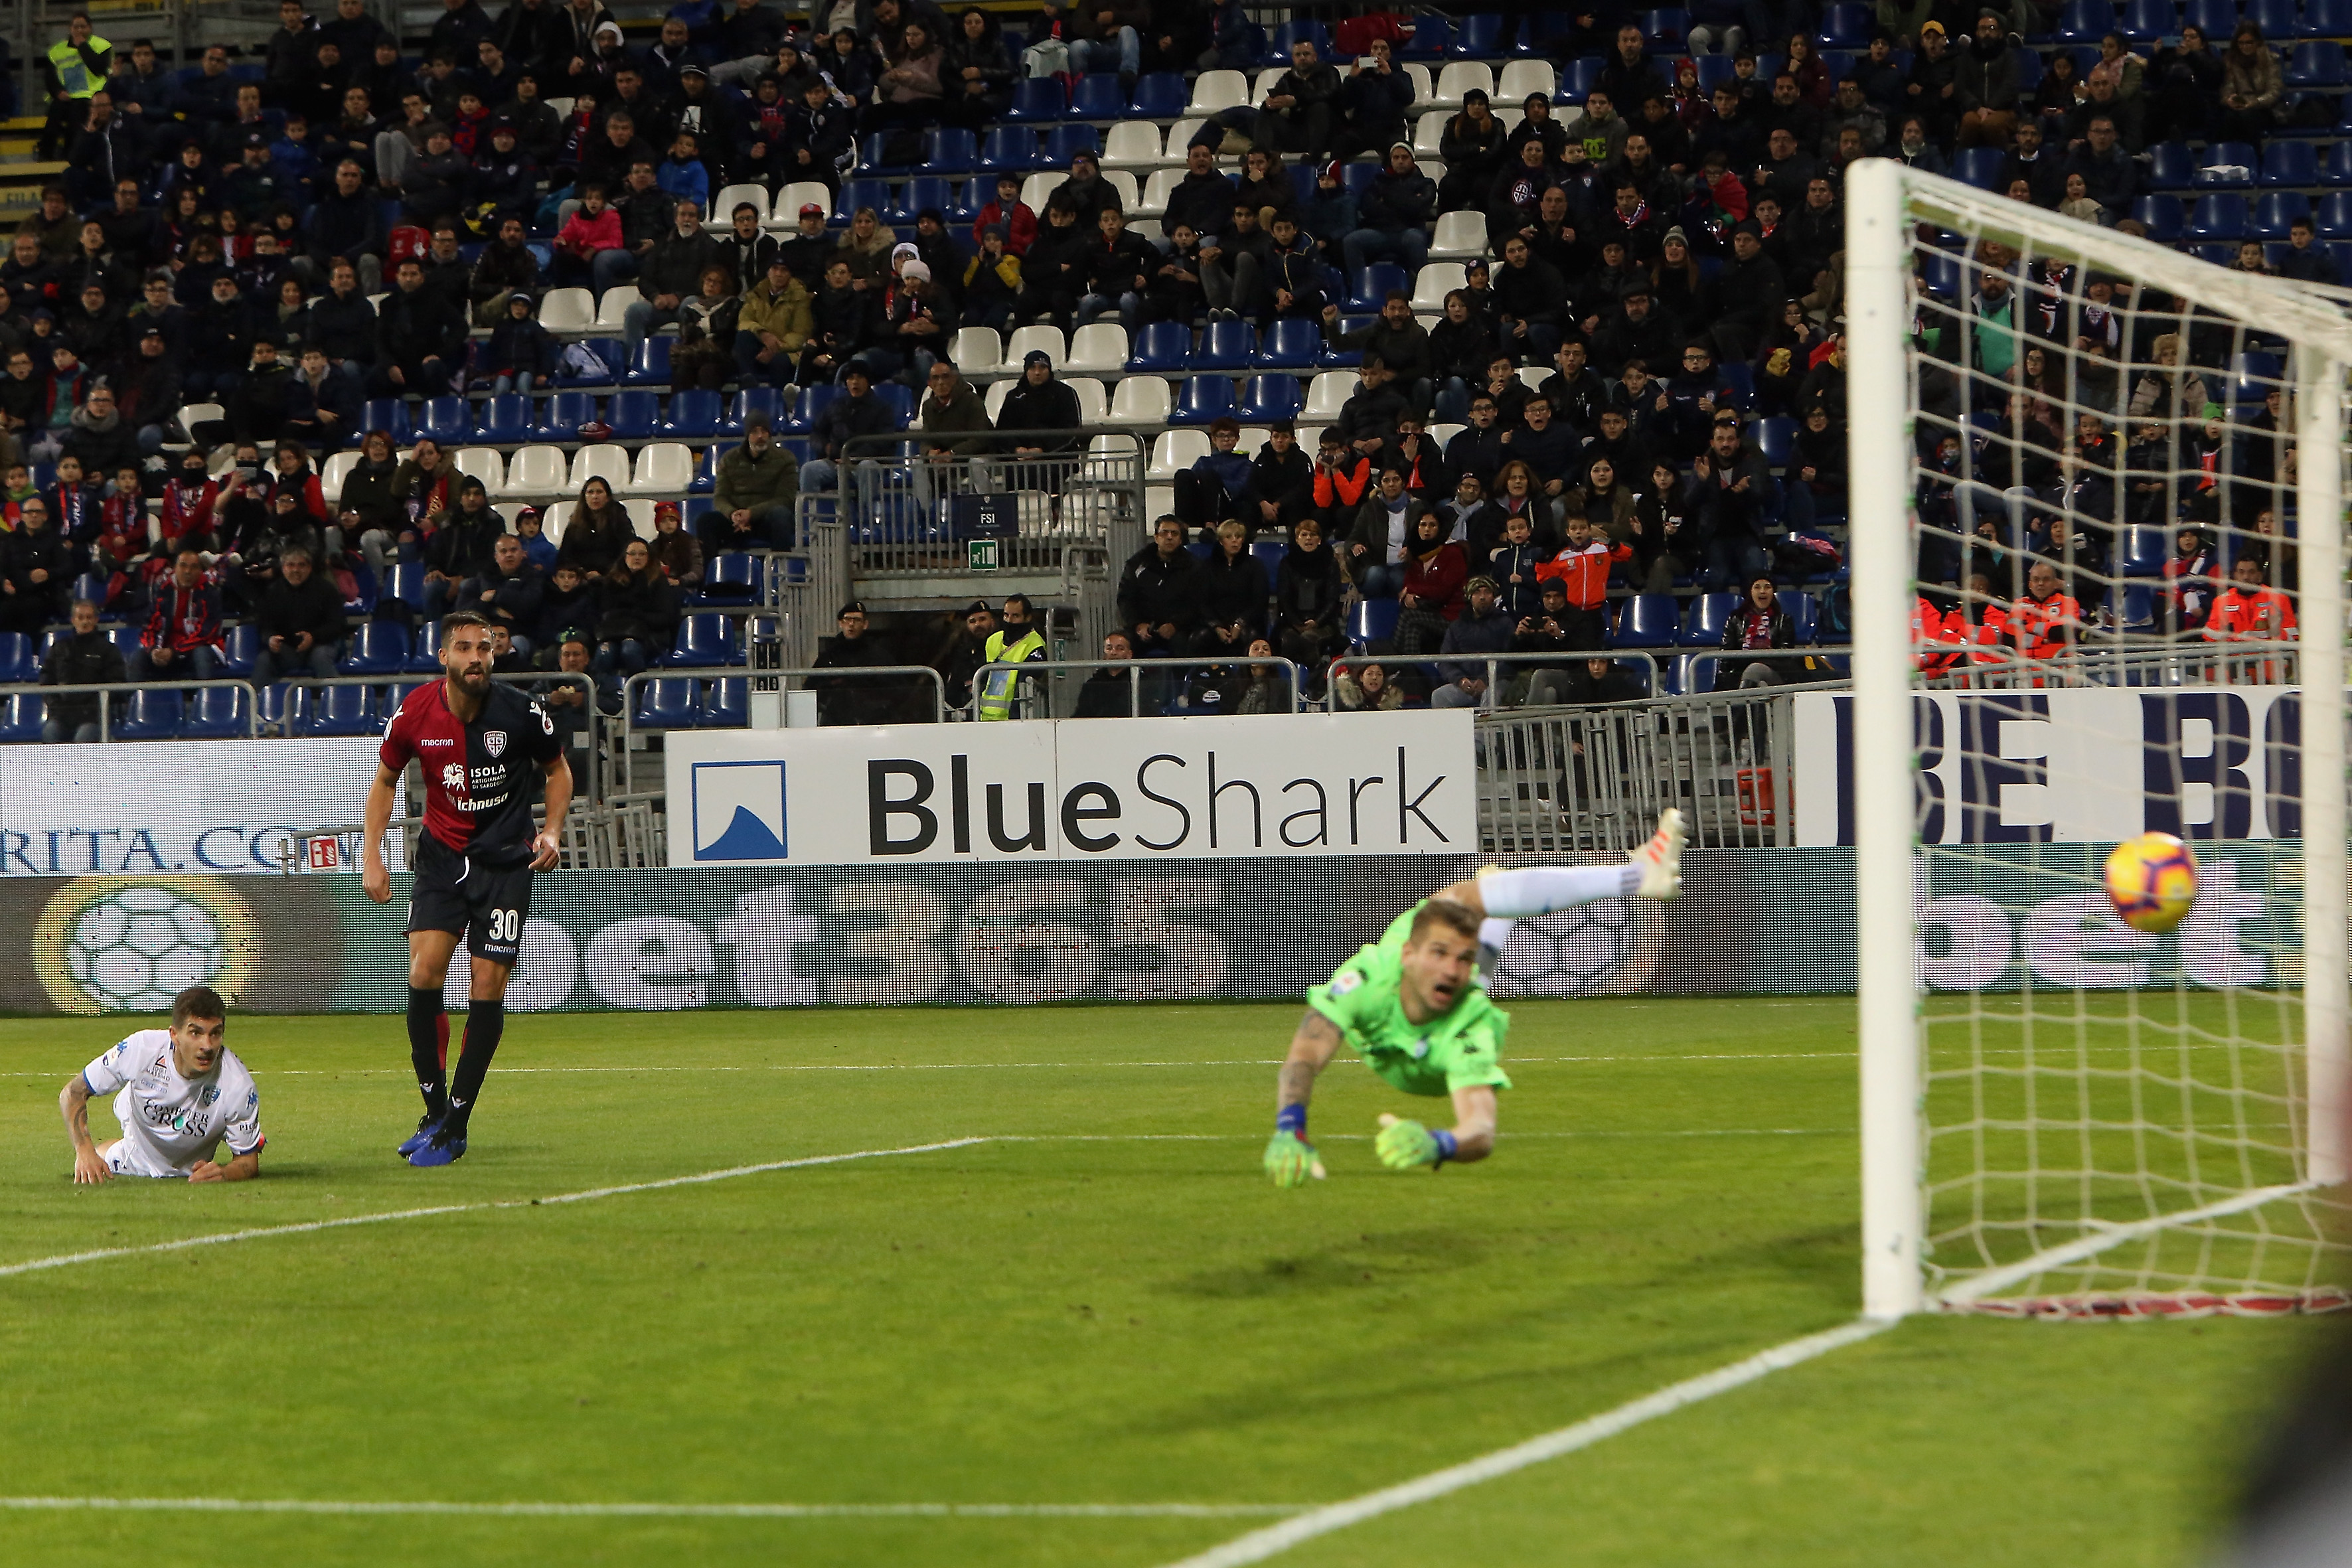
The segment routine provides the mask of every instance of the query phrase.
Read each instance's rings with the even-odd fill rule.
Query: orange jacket
[[[2215,641],[2295,641],[2297,622],[2291,600],[2280,590],[2264,587],[2248,591],[2233,584],[2219,595],[2202,634],[2206,639]]]
[[[1327,468],[1319,463],[1316,467],[1312,493],[1315,505],[1319,508],[1354,509],[1370,490],[1372,472],[1369,458],[1357,457],[1350,466],[1343,458],[1341,467]]]
[[[2017,598],[2010,606],[2004,618],[2003,635],[2029,658],[2050,659],[2063,652],[2068,646],[2067,632],[2080,626],[2081,614],[2078,602],[2061,590],[2045,601],[2036,601],[2029,595]],[[1992,617],[1988,613],[1986,624],[1990,625]]]
[[[1564,584],[1570,605],[1582,610],[1596,610],[1605,600],[1611,569],[1615,563],[1633,559],[1632,546],[1623,543],[1613,546],[1597,538],[1580,549],[1571,545],[1563,548],[1552,560],[1536,564],[1538,581],[1559,580]]]

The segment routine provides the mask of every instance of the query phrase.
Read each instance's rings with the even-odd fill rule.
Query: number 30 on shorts
[[[506,943],[518,942],[522,922],[520,910],[513,909],[494,909],[488,913],[489,940],[494,942]]]

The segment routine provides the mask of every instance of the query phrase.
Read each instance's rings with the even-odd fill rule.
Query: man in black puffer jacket
[[[40,681],[43,686],[115,685],[127,681],[125,662],[118,646],[99,626],[98,605],[84,599],[72,605],[70,634],[52,643],[42,663]],[[45,702],[42,739],[47,743],[95,742],[100,740],[99,697],[95,694],[49,696]]]
[[[1177,657],[1198,630],[1202,617],[1199,564],[1183,544],[1184,524],[1171,514],[1157,520],[1152,543],[1137,552],[1122,567],[1117,598],[1121,623],[1131,632],[1136,657],[1148,658]]]

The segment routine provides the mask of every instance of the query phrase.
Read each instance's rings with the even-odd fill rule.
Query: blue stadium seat
[[[1183,77],[1175,71],[1148,72],[1138,78],[1127,113],[1128,117],[1168,122],[1182,117],[1188,103],[1188,91]]]
[[[68,603],[86,599],[97,604],[103,609],[107,598],[108,578],[98,574],[86,572],[75,577],[68,585]]]
[[[977,167],[984,174],[1012,173],[1024,174],[1036,167],[1038,161],[1038,144],[1036,132],[1026,125],[1008,124],[991,128],[982,146]]]
[[[118,625],[105,628],[106,634],[122,655],[128,667],[134,670],[140,668],[143,655],[140,646],[140,627],[129,625]]]
[[[0,685],[24,684],[37,679],[39,669],[30,637],[20,632],[0,633]]]
[[[492,396],[485,400],[478,410],[478,418],[471,439],[481,445],[520,445],[532,440],[531,398],[525,395],[509,393]]]
[[[1755,394],[1752,365],[1745,363],[1736,361],[1717,365],[1717,374],[1732,392],[1731,405],[1744,413],[1753,406]]]
[[[707,496],[715,489],[717,470],[726,453],[740,443],[731,442],[712,442],[697,460],[693,477],[688,485],[688,494]]]
[[[1796,645],[1810,646],[1817,642],[1819,616],[1818,604],[1813,595],[1808,592],[1788,591],[1778,595],[1778,602],[1790,617]]]
[[[2007,153],[2003,149],[1989,147],[1960,148],[1955,158],[1952,171],[1955,177],[1980,190],[1995,193],[2000,183],[2000,176]]]
[[[1449,51],[1453,58],[1464,59],[1488,59],[1501,58],[1510,52],[1503,38],[1504,16],[1490,13],[1476,13],[1461,17],[1454,30]],[[1272,63],[1284,63],[1281,58]]]
[[[656,335],[644,339],[627,366],[622,381],[625,385],[632,387],[667,387],[671,382],[671,351],[675,341],[672,337]]]
[[[261,645],[259,630],[251,621],[224,627],[222,652],[218,662],[220,674],[226,678],[243,679],[250,675],[254,667],[254,658]]]
[[[1051,79],[1026,79],[1016,82],[1012,101],[1001,119],[1016,124],[1054,121],[1060,119],[1066,111],[1066,100],[1060,83]]]
[[[672,395],[667,415],[656,426],[659,435],[674,438],[704,440],[716,436],[719,431],[723,408],[721,395],[716,390],[691,388]]]
[[[41,738],[43,710],[41,698],[37,693],[21,692],[0,696],[0,744],[37,743]]]
[[[2263,148],[2263,160],[2257,177],[2258,185],[2267,188],[2301,188],[2319,184],[2317,149],[2311,142],[2291,139],[2277,139],[2271,142]]]
[[[690,677],[664,677],[643,682],[636,687],[636,702],[630,721],[637,728],[668,729],[694,727],[698,714],[698,682]]]
[[[1702,647],[1719,646],[1727,625],[1738,602],[1739,595],[1735,593],[1718,592],[1699,595],[1693,599],[1682,626],[1679,640],[1682,646]]]
[[[748,679],[740,677],[729,677],[710,681],[706,689],[698,721],[702,728],[740,728],[748,725]]]
[[[1263,367],[1296,370],[1312,368],[1318,363],[1323,342],[1319,323],[1297,319],[1284,319],[1275,321],[1255,357],[1255,363]]]
[[[1282,372],[1255,375],[1246,380],[1236,410],[1236,417],[1245,424],[1261,425],[1297,417],[1304,405],[1304,395],[1297,377]]]
[[[1401,59],[1427,60],[1441,58],[1448,53],[1454,40],[1450,18],[1437,12],[1426,12],[1412,18],[1413,36],[1398,49],[1397,58]]]
[[[1714,689],[1717,668],[1717,657],[1711,654],[1683,654],[1664,668],[1664,694],[1682,696],[1703,695]]]
[[[905,430],[912,424],[918,401],[914,389],[895,382],[885,382],[872,386],[872,395],[879,402],[893,411],[895,417],[894,428]]]
[[[1859,50],[1868,47],[1873,23],[1872,8],[1867,5],[1836,4],[1822,7],[1821,24],[1814,39],[1823,48]]]
[[[2070,46],[2096,46],[2107,33],[2117,29],[2118,20],[2111,0],[2068,0],[2062,7],[2054,37],[2060,43]]]
[[[614,394],[606,405],[604,419],[611,431],[609,440],[635,442],[654,438],[659,414],[658,393],[639,386]],[[657,343],[667,346],[669,339],[647,339],[645,348],[649,349]]]
[[[2143,226],[2148,238],[2155,243],[2171,245],[2179,241],[2185,226],[2184,210],[2179,197],[2168,195],[2137,197],[2131,207],[2130,216]],[[2347,183],[2352,183],[2352,174],[2347,174]]]
[[[2179,192],[2190,190],[2197,183],[2198,157],[2186,143],[2179,141],[2168,141],[2148,146],[2147,186],[2157,192]]]
[[[472,437],[473,422],[467,400],[462,396],[446,395],[428,399],[423,405],[423,416],[417,427],[418,436],[435,440],[446,447],[462,446]]]
[[[2261,30],[2266,45],[2275,49],[2294,37],[2298,20],[2296,0],[2243,0],[2242,6],[2242,19],[2255,24]]]
[[[2164,564],[2173,551],[2173,539],[2170,531],[2158,526],[2127,526],[2123,531],[2114,563],[2116,575],[2126,577],[2158,578],[2162,576]]]
[[[596,420],[597,413],[594,396],[587,392],[560,391],[539,404],[540,416],[531,431],[531,440],[561,444],[576,440],[581,425]]]
[[[1608,62],[1601,57],[1587,56],[1570,59],[1563,65],[1559,78],[1559,89],[1555,101],[1574,101],[1580,103],[1599,82]]]
[[[707,559],[700,596],[705,603],[722,604],[748,603],[759,597],[761,584],[760,558],[748,552],[729,551],[714,554]]]
[[[1126,118],[1129,99],[1115,73],[1097,72],[1079,79],[1070,91],[1068,113],[1072,119],[1086,121],[1108,121]]]
[[[1776,471],[1785,467],[1792,451],[1796,420],[1784,416],[1757,421],[1750,429],[1758,447],[1769,466]]]
[[[112,739],[127,741],[151,741],[176,739],[183,717],[183,698],[177,688],[141,687],[131,691],[128,701],[113,707],[109,719],[108,731]]]
[[[2117,584],[2111,592],[2109,601],[2116,629],[2127,633],[2147,633],[2156,631],[2155,590],[2147,584]]]
[[[1129,374],[1181,374],[1186,370],[1192,346],[1191,330],[1185,323],[1175,321],[1157,321],[1147,324],[1134,340],[1124,369]]]
[[[2352,141],[2337,141],[2327,147],[2320,170],[2320,183],[2332,186],[2352,186]],[[2347,97],[2347,103],[2352,103],[2352,97]]]
[[[1235,408],[1233,383],[1220,375],[1194,376],[1183,384],[1170,422],[1181,426],[1207,425],[1219,418],[1234,416]]]
[[[410,614],[421,614],[425,606],[425,565],[416,562],[401,562],[389,566],[379,589],[377,605],[379,611],[398,616],[403,608]]]
[[[1400,289],[1411,294],[1413,282],[1401,265],[1382,263],[1359,269],[1352,278],[1344,309],[1352,311],[1376,312],[1381,310],[1390,290]]]
[[[2312,40],[2295,44],[2284,66],[2284,84],[2289,90],[2341,90],[2347,79],[2344,46],[2332,40]]]
[[[265,729],[282,732],[287,722],[292,687],[290,682],[280,680],[260,689],[257,714],[258,722]]]
[[[408,667],[414,650],[408,626],[400,621],[378,619],[362,622],[349,636],[337,671],[347,676],[396,675]]]
[[[814,429],[824,410],[840,393],[840,389],[834,384],[827,382],[802,388],[788,427],[796,434],[805,435]]]
[[[2352,0],[2305,0],[2301,17],[2300,33],[2306,37],[2335,38],[2352,37]]]
[[[1333,58],[1332,44],[1327,28],[1319,20],[1294,19],[1281,24],[1269,36],[1265,63],[1268,68],[1285,66],[1290,64],[1290,51],[1296,43],[1302,40],[1314,44],[1318,59],[1327,60]]]
[[[2285,240],[2293,221],[2311,216],[2311,200],[2300,191],[2270,191],[2257,197],[2252,209],[2252,232],[2255,237],[2268,240]]]
[[[1053,126],[1044,133],[1041,167],[1053,170],[1066,169],[1073,158],[1082,152],[1098,156],[1101,150],[1100,134],[1093,125],[1079,123]]]
[[[361,686],[331,686],[320,688],[299,687],[293,689],[287,702],[286,720],[290,733],[301,737],[367,735],[381,723],[374,708],[372,688]]]
[[[2236,242],[2252,235],[2252,223],[2246,196],[2234,192],[2217,192],[2197,197],[2182,233],[2191,243]]]
[[[623,340],[613,338],[590,338],[583,341],[595,359],[595,365],[583,370],[560,360],[553,383],[559,390],[592,386],[611,386],[618,377],[614,367],[625,353]]]
[[[1679,7],[1641,11],[1634,19],[1654,55],[1678,55],[1683,53],[1690,24],[1690,13]],[[1866,32],[1862,45],[1866,47]]]
[[[1187,367],[1194,371],[1237,371],[1248,368],[1255,361],[1257,351],[1255,328],[1248,321],[1213,321],[1209,324],[1199,347],[1190,353]]]
[[[737,393],[731,401],[720,426],[721,435],[739,437],[744,434],[746,423],[753,415],[765,416],[772,427],[781,426],[784,421],[786,413],[782,389],[771,386],[748,387]]]
[[[405,401],[398,398],[380,398],[367,401],[363,405],[352,444],[358,445],[357,437],[369,431],[382,429],[389,435],[396,447],[407,446],[415,437]]]
[[[914,165],[900,162],[893,162],[886,156],[889,138],[887,133],[878,132],[865,136],[859,141],[857,168],[861,174],[902,174]]]
[[[2126,0],[2117,27],[2128,43],[2147,45],[2179,30],[2174,0]]]
[[[1349,612],[1347,632],[1351,649],[1359,653],[1370,651],[1372,644],[1393,640],[1401,611],[1400,604],[1392,597],[1361,598]]]
[[[878,215],[888,204],[891,190],[887,182],[873,178],[855,178],[845,182],[837,196],[833,222],[845,226],[860,208],[872,207]]]
[[[2183,23],[2198,26],[2207,36],[2210,47],[2217,55],[2223,51],[2239,18],[2237,0],[2185,0]]]
[[[2322,195],[2315,206],[2315,218],[2319,236],[2329,240],[2352,239],[2352,191],[2331,191]]]
[[[926,174],[905,181],[881,216],[885,222],[896,226],[911,225],[917,221],[919,214],[927,210],[937,211],[944,220],[948,209],[956,203],[953,184],[946,177]]]
[[[1682,620],[1678,603],[1671,594],[1636,594],[1623,603],[1609,642],[1610,646],[1624,647],[1668,647],[1675,645],[1681,635]]]
[[[240,684],[206,685],[194,689],[194,700],[185,705],[177,735],[182,739],[230,739],[248,735],[251,692]]]
[[[724,666],[740,661],[732,633],[732,622],[726,615],[715,612],[697,612],[681,617],[671,649],[662,662],[667,668],[700,668]]]
[[[976,222],[982,207],[994,197],[992,177],[978,176],[951,185],[950,196],[943,210],[950,226],[967,228]]]
[[[2283,362],[2277,354],[2251,351],[2234,354],[2230,369],[2231,403],[2236,404],[2259,404],[2282,384],[2284,374]]]
[[[2248,188],[2252,183],[2252,171],[2259,166],[2259,154],[2253,144],[2241,142],[2208,143],[2200,160],[2194,181],[2195,188],[2229,190]],[[2244,174],[2224,172],[2241,168],[2249,171]]]

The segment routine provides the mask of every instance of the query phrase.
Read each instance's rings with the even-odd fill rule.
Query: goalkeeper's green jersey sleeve
[[[1383,1080],[1408,1093],[1443,1098],[1458,1089],[1479,1086],[1507,1089],[1512,1085],[1499,1064],[1509,1016],[1493,1004],[1482,984],[1472,984],[1444,1016],[1416,1025],[1405,1018],[1400,990],[1403,949],[1420,905],[1416,904],[1394,920],[1377,942],[1366,945],[1336,970],[1330,981],[1307,992],[1308,1005],[1339,1029],[1347,1042]]]

